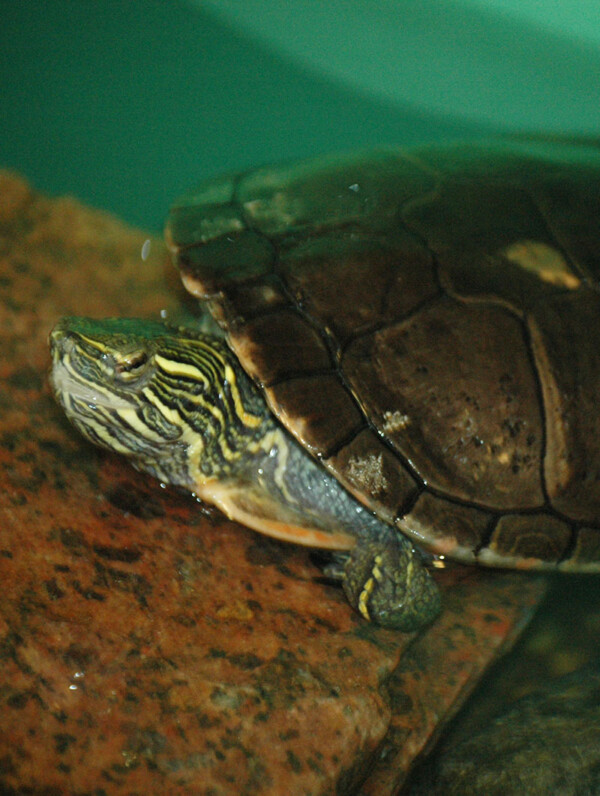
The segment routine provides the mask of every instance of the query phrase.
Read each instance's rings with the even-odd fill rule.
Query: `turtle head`
[[[137,468],[149,472],[164,482],[194,489],[197,483],[220,473],[243,433],[259,428],[265,410],[262,399],[222,340],[193,330],[171,328],[161,323],[130,319],[111,319],[63,318],[51,332],[50,341],[53,362],[50,380],[56,398],[75,427],[93,443],[128,456]]]

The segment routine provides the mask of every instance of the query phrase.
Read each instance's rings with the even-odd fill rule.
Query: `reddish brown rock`
[[[3,595],[0,604],[0,788],[3,792],[253,794],[354,792],[385,795],[398,788],[414,758],[459,705],[489,661],[505,647],[542,592],[541,581],[518,575],[460,569],[444,574],[445,610],[438,622],[418,638],[369,626],[351,611],[339,589],[323,584],[306,551],[263,538],[134,472],[126,462],[90,447],[67,423],[47,389],[47,333],[62,314],[155,316],[175,313],[182,293],[161,244],[154,239],[149,260],[140,258],[144,235],[69,199],[48,200],[32,192],[19,178],[4,174],[0,179],[0,368],[0,571]]]

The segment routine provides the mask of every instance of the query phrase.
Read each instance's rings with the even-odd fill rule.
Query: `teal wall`
[[[504,127],[528,126],[538,129],[597,129],[600,112],[600,2],[596,0],[329,0],[325,3],[314,0],[197,0],[196,7],[209,7],[225,19],[301,65],[394,104],[409,103],[426,110],[479,123],[485,121]]]
[[[70,193],[145,227],[159,230],[170,200],[200,178],[274,159],[286,159],[328,150],[481,135],[504,128],[594,132],[600,129],[600,3],[580,0],[578,4],[507,0],[427,0],[330,0],[326,4],[313,0],[135,0],[84,0],[0,0],[0,165],[22,171],[36,187],[54,194]]]

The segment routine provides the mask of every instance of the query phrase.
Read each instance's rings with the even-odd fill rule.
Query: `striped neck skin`
[[[110,319],[98,321],[82,318],[64,318],[52,331],[50,339],[53,360],[51,383],[56,397],[74,426],[91,442],[129,457],[134,465],[165,482],[194,490],[208,480],[234,475],[249,452],[258,448],[273,425],[262,395],[243,372],[225,342],[213,336],[187,329],[171,329],[163,324],[132,319]]]

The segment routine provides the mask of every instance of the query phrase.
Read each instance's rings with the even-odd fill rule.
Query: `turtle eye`
[[[124,355],[115,362],[115,375],[123,381],[132,381],[138,378],[145,370],[149,360],[148,355],[145,351],[141,350]]]

